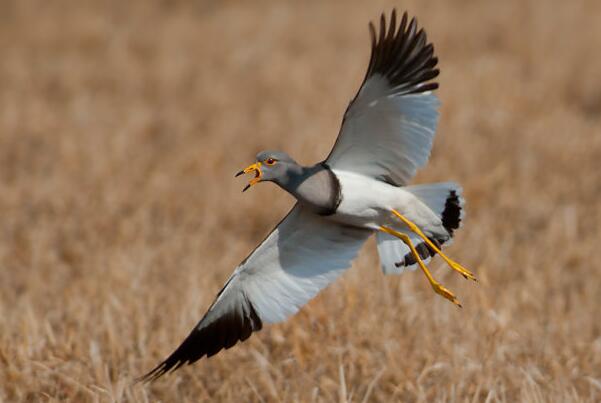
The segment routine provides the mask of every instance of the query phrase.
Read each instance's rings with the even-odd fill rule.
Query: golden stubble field
[[[601,400],[601,55],[601,2],[528,1],[300,2],[137,2],[2,1],[0,29],[0,401],[166,401],[525,402],[595,402]],[[466,282],[436,259],[432,267],[438,279],[457,293],[465,308],[459,309],[434,294],[420,272],[394,277],[382,276],[372,240],[351,269],[287,323],[266,327],[243,344],[146,386],[131,383],[174,349],[202,315],[229,274],[292,205],[292,199],[274,186],[261,185],[242,195],[243,180],[231,177],[263,148],[284,149],[306,164],[323,158],[333,144],[344,109],[362,80],[369,52],[367,22],[393,6],[419,16],[440,56],[442,115],[430,165],[417,176],[416,182],[458,180],[465,188],[468,220],[448,252],[478,274],[480,284]]]

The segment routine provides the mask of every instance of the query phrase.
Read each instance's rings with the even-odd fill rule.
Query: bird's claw
[[[440,295],[446,299],[450,301],[459,307],[462,308],[461,304],[453,293],[439,283],[432,283],[432,287],[436,293]]]
[[[478,281],[474,274],[458,263],[453,261],[451,261],[449,265],[454,270],[458,272],[466,279],[472,280],[476,282],[478,282]]]

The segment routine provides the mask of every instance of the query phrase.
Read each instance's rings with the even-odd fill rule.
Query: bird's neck
[[[292,194],[301,204],[305,205],[320,215],[329,215],[334,214],[341,200],[341,193],[340,184],[336,176],[325,163],[319,163],[313,166],[305,167],[300,166],[296,169],[289,173],[289,180],[286,187],[282,186],[285,190]]]

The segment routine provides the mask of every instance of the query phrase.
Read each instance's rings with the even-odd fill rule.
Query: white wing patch
[[[425,31],[418,28],[416,18],[410,20],[405,12],[398,25],[394,9],[387,24],[385,16],[381,15],[379,31],[370,23],[372,47],[370,60],[365,79],[357,95],[347,109],[338,138],[326,162],[333,168],[362,174],[400,186],[407,184],[419,168],[427,163],[437,125],[439,101],[432,91],[438,88],[438,83],[432,81],[439,73],[433,45],[428,42]]]
[[[178,348],[160,364],[139,380],[151,381],[186,364],[190,364],[205,356],[209,357],[248,338],[252,332],[260,330],[264,322],[269,323],[279,322],[294,314],[305,304],[349,267],[365,240],[371,235],[372,231],[344,226],[305,210],[298,203],[274,230],[232,274],[208,311]]]
[[[234,281],[239,282],[242,289],[262,321],[269,323],[279,322],[294,314],[320,291],[337,278],[344,270],[348,268],[371,231],[342,226],[305,210],[297,206],[255,252],[236,271]]]
[[[418,169],[426,164],[429,158],[438,120],[438,98],[431,92],[402,95],[388,95],[391,89],[382,84],[384,77],[376,75],[368,79],[357,98],[350,107],[345,117],[338,140],[327,162],[332,168],[354,172],[391,182],[398,185],[407,184],[413,177]]]

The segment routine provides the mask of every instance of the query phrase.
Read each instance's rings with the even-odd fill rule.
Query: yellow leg
[[[435,280],[425,265],[415,247],[411,241],[409,236],[403,233],[398,232],[390,228],[381,226],[380,230],[398,238],[402,240],[410,249],[416,260],[418,265],[425,275],[435,292],[452,302],[457,306],[461,307],[461,305],[454,294],[439,283]]]
[[[454,270],[458,272],[463,275],[467,279],[477,281],[476,277],[468,270],[458,263],[454,261],[448,257],[432,242],[429,239],[416,225],[401,214],[397,211],[393,209],[392,213],[402,221],[411,231],[415,233],[423,239],[436,253],[440,255],[443,260]]]

